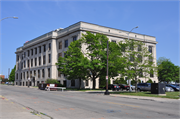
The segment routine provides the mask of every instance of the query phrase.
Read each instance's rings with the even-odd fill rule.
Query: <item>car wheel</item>
[[[136,90],[139,92],[141,92],[141,90],[139,89]]]

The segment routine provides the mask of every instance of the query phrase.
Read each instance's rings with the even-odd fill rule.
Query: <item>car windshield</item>
[[[171,85],[169,86],[174,87],[175,87],[177,86]]]

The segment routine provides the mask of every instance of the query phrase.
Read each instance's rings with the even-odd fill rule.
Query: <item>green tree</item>
[[[164,82],[164,81],[168,83],[172,81],[177,82],[179,79],[179,67],[174,65],[170,60],[166,60],[162,61],[159,65],[158,63],[158,78],[160,82]]]
[[[15,77],[16,65],[15,65],[13,69],[12,68],[11,72],[9,76],[9,80],[10,82],[14,82],[15,81]]]
[[[89,63],[87,58],[85,57],[84,56],[82,52],[81,51],[81,44],[80,40],[75,41],[71,42],[70,46],[69,46],[67,51],[65,53],[65,57],[63,58],[64,57],[59,57],[58,61],[59,62],[55,64],[60,67],[58,67],[58,70],[65,75],[68,80],[72,80],[79,79],[79,90],[81,87],[81,80],[83,80],[87,79],[88,69],[87,71],[88,65],[87,67],[88,63]]]
[[[150,79],[145,83],[152,83],[154,82]]]
[[[119,42],[119,46],[121,50],[121,52],[124,52],[124,55],[123,55],[126,60],[124,62],[125,67],[124,69],[119,71],[120,74],[122,74],[122,76],[127,76],[129,80],[130,79],[134,80],[136,85],[136,93],[137,91],[137,86],[138,78],[141,77],[149,77],[149,73],[150,74],[153,69],[154,74],[155,74],[157,70],[156,69],[155,63],[152,55],[148,50],[144,43],[139,41],[130,40],[126,40],[123,42]],[[148,75],[144,75],[144,74],[148,74]]]

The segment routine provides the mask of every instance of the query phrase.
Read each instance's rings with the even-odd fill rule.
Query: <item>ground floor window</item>
[[[89,80],[86,80],[86,86],[89,86]]]
[[[71,86],[75,86],[75,80],[71,80]]]

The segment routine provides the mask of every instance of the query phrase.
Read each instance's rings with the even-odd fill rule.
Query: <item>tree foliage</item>
[[[15,81],[15,77],[16,65],[15,65],[13,69],[12,68],[11,72],[9,76],[9,80],[10,82],[14,82]]]
[[[172,81],[177,82],[179,81],[179,67],[174,65],[170,60],[164,60],[158,64],[158,78],[160,82],[166,82],[168,83]],[[158,63],[160,60],[162,59],[158,59]]]

